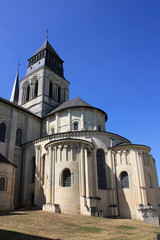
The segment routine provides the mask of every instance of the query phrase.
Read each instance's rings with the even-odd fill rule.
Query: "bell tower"
[[[57,107],[64,102],[69,100],[69,82],[64,78],[63,69],[63,61],[58,55],[48,41],[47,37],[44,43],[32,57],[28,59],[28,66],[26,75],[20,82],[20,87],[18,104],[29,110],[39,117],[43,117],[52,110]]]

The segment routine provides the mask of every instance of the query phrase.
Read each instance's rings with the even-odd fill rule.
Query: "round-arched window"
[[[129,188],[129,180],[128,173],[124,171],[124,172],[121,173],[121,184],[122,188]]]
[[[6,130],[6,125],[3,121],[0,125],[0,142],[5,142]]]
[[[63,171],[63,182],[62,186],[65,187],[71,187],[71,173],[69,169],[67,169]]]
[[[76,121],[73,126],[75,126],[73,128],[75,129],[73,130],[78,130],[78,123]]]
[[[0,179],[0,191],[5,191],[5,179],[6,178],[2,177]]]
[[[105,164],[105,155],[103,150],[102,149],[98,149],[97,152],[97,167],[98,183],[98,188],[101,189],[106,189],[106,179]]]
[[[16,144],[15,142],[16,146],[21,146],[22,138],[22,131],[19,127],[16,132]]]

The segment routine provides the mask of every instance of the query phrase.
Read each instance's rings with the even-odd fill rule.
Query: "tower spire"
[[[19,69],[20,63],[18,63],[18,67],[17,72],[14,83],[10,99],[11,103],[12,102],[18,103],[19,89]]]

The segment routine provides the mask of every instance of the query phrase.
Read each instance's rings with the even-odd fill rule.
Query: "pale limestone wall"
[[[73,127],[75,122],[79,123],[78,124],[79,129],[77,130],[98,130],[98,126],[102,127],[101,128],[101,131],[105,131],[105,115],[99,111],[95,109],[80,108],[76,108],[72,109],[73,108],[66,110],[65,110],[61,112],[57,113],[53,116],[48,117],[44,122],[43,120],[42,130],[42,134],[43,136],[47,135],[52,134],[52,130],[53,128],[55,133],[60,133],[64,132],[73,131]]]
[[[5,178],[5,191],[0,191],[0,210],[9,210],[14,209],[13,198],[14,194],[14,190],[15,172],[15,167],[12,165],[4,163],[0,163],[0,178],[3,177]]]
[[[64,159],[62,163],[58,162],[55,165],[56,170],[55,179],[55,203],[56,203],[60,204],[60,208],[62,212],[67,213],[80,213],[80,206],[79,187],[79,163],[76,161],[77,162],[72,162],[75,161],[73,158],[73,161],[69,160],[69,162],[64,161]],[[69,168],[71,172],[71,187],[63,187],[62,182],[62,175],[63,171],[65,168]],[[65,202],[64,200],[65,198]],[[74,202],[73,200],[74,198]]]
[[[43,116],[54,108],[58,106],[62,103],[69,100],[69,82],[65,79],[54,73],[53,71],[46,67],[42,67],[38,69],[29,74],[24,78],[20,81],[20,85],[19,100],[18,104],[28,109],[32,112],[38,116]],[[29,101],[26,102],[27,86],[30,85],[30,90]],[[50,82],[52,82],[52,94],[53,92],[52,100],[49,96],[49,90]],[[35,88],[35,84],[37,80],[38,82],[38,93],[36,97],[34,96]],[[60,88],[60,100],[59,102],[58,95],[58,85]]]
[[[82,187],[84,184],[82,180],[82,174],[80,174],[82,165],[81,160],[85,159],[83,149],[81,151],[74,147],[77,140],[80,141],[86,140],[92,143],[96,146],[96,149],[103,148],[107,155],[107,146],[110,147],[110,139],[115,139],[115,143],[116,142],[128,141],[114,134],[109,133],[95,132],[86,132],[81,135],[81,132],[73,131],[68,137],[64,132],[64,135],[55,134],[49,137],[45,137],[41,140],[37,140],[35,144],[38,151],[37,155],[38,159],[37,161],[38,167],[37,171],[41,174],[43,172],[42,165],[43,156],[45,155],[46,162],[45,167],[45,184],[42,186],[41,181],[42,176],[38,176],[37,180],[39,183],[35,184],[35,187],[38,186],[37,195],[35,203],[41,208],[44,203],[48,203],[48,180],[49,150],[46,149],[46,144],[55,144],[60,144],[56,151],[56,155],[52,155],[52,165],[55,157],[54,173],[55,171],[55,189],[52,184],[52,188],[54,188],[54,193],[52,192],[52,199],[54,194],[54,202],[53,199],[50,201],[56,204],[60,204],[60,207],[63,212],[67,212],[76,213],[80,212],[83,214],[91,215],[87,207],[95,207],[97,206],[99,210],[103,210],[105,216],[115,215],[115,213],[108,208],[109,203],[110,204],[116,203],[116,195],[115,190],[111,191],[110,195],[108,194],[108,190],[97,190],[97,174],[96,151],[94,150],[91,158],[89,164],[88,170],[85,168],[84,176],[86,180],[85,187]],[[73,173],[72,177],[74,182],[73,186],[70,188],[63,188],[60,183],[60,177],[62,170],[66,167],[70,168]],[[68,141],[60,142],[64,139],[70,137],[76,142],[72,145],[70,142],[71,151],[67,153],[67,147],[66,142]],[[89,200],[89,197],[101,198],[101,200]],[[26,151],[29,151],[30,145],[26,146]],[[67,201],[64,201],[64,195],[65,193]],[[107,159],[106,161],[106,172],[107,170]],[[27,192],[25,197],[31,193]],[[30,186],[26,187],[26,191],[30,188],[28,187]],[[58,141],[59,139],[60,141],[59,143],[55,142],[54,141]],[[68,204],[72,201],[72,205]],[[27,165],[25,169],[28,169]],[[84,198],[85,195],[88,198]],[[52,169],[53,171],[53,164]],[[43,194],[39,193],[42,192]]]
[[[114,160],[116,164],[116,172],[118,188],[118,195],[120,211],[120,215],[124,217],[128,217],[135,218],[142,220],[137,209],[141,206],[147,207],[149,203],[153,208],[157,210],[159,215],[158,202],[158,193],[159,191],[158,186],[157,175],[155,169],[155,165],[154,161],[149,153],[150,149],[144,146],[136,146],[132,145],[131,147],[120,147],[115,148],[114,155]],[[128,173],[129,181],[129,188],[125,189],[122,189],[121,184],[121,180],[120,176],[123,171],[125,171]],[[150,173],[150,177],[149,179],[148,173]]]
[[[7,128],[5,142],[0,142],[0,147],[2,155],[4,155],[10,162],[15,164],[17,166],[15,178],[15,185],[14,200],[14,204],[16,208],[19,207],[19,200],[20,188],[21,180],[20,182],[22,171],[22,161],[23,163],[22,154],[22,148],[21,146],[17,146],[15,145],[16,137],[16,132],[19,127],[22,131],[22,144],[26,142],[32,141],[40,137],[40,125],[41,127],[40,121],[38,118],[31,115],[11,106],[7,104],[1,103],[0,112],[0,123],[5,121]]]

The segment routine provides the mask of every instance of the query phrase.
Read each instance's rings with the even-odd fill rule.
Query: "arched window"
[[[105,165],[105,155],[103,150],[102,149],[98,149],[97,152],[97,166],[98,182],[98,188],[101,189],[106,189],[106,180]]]
[[[61,100],[61,89],[59,85],[58,87],[58,101],[60,104]]]
[[[22,130],[19,128],[18,127],[16,134],[16,144],[15,142],[16,146],[21,146],[22,138]]]
[[[49,97],[52,98],[53,96],[53,85],[51,81],[50,80],[49,87]]]
[[[55,135],[55,131],[53,127],[51,131],[53,135],[54,133]]]
[[[34,97],[37,97],[38,95],[38,81],[36,81],[35,84],[34,93]]]
[[[30,91],[30,86],[28,84],[27,88],[26,97],[26,102],[29,101]]]
[[[121,184],[122,188],[129,188],[129,180],[128,173],[124,171],[124,172],[121,173]]]
[[[35,157],[32,157],[32,163],[31,161],[32,165],[32,176],[31,174],[32,180],[31,178],[32,183],[35,183],[35,168],[36,170],[35,163]]]
[[[78,123],[76,121],[74,124],[74,130],[78,130]]]
[[[0,179],[0,191],[5,191],[5,179],[6,178],[2,177]]]
[[[69,169],[67,169],[63,171],[63,187],[71,187],[71,173]]]
[[[6,130],[6,125],[3,121],[0,125],[0,142],[5,142]]]

